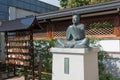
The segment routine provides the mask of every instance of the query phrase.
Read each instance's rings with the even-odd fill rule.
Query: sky
[[[59,2],[58,0],[39,0],[53,5],[60,7]]]

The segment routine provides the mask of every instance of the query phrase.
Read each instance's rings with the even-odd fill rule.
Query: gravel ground
[[[9,79],[11,78],[5,80],[24,80],[24,79],[23,75],[22,77],[16,77]]]

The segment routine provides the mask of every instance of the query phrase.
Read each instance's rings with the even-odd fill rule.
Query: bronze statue
[[[80,20],[79,15],[73,15],[72,20],[72,22],[73,24],[69,26],[66,32],[66,40],[62,39],[58,39],[57,42],[57,43],[56,47],[61,48],[85,48],[89,47],[89,39],[85,37],[85,28],[84,24],[80,24],[79,22]]]

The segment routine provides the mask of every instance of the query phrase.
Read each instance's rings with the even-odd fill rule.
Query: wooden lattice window
[[[55,32],[55,36],[57,37],[54,38],[65,37],[66,34],[65,31],[57,31],[59,32]]]
[[[86,29],[85,30],[87,31],[85,31],[88,36],[90,35],[92,36],[96,35],[95,36],[97,35],[98,36],[107,36],[115,34],[114,33],[114,28],[115,22],[114,24],[115,16],[117,15],[106,15],[108,16],[104,15],[106,16],[98,16],[81,18],[80,23],[83,23],[85,25]],[[53,29],[54,34],[54,38],[64,38],[66,35],[66,31],[68,27],[68,26],[72,24],[72,21],[70,20],[65,20],[67,21],[62,21],[58,22],[55,24],[54,25],[54,31]]]
[[[109,15],[107,16],[102,16],[92,17],[84,18],[82,19],[82,23],[85,24],[86,28],[86,34],[89,35],[94,36],[95,35],[99,35],[97,36],[101,35],[99,36],[106,35],[113,35],[114,31],[114,23],[115,15]]]
[[[60,37],[64,38],[66,36],[66,32],[67,28],[71,23],[71,21],[61,21],[63,22],[59,22],[56,26],[55,24],[54,35],[55,38],[60,38]]]
[[[108,35],[113,34],[114,28],[113,21],[109,20],[105,21],[100,21],[94,22],[90,24],[87,24],[86,34],[89,35]]]

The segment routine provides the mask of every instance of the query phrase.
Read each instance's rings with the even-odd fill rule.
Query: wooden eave
[[[81,17],[86,17],[97,16],[101,15],[114,14],[119,13],[120,9],[119,10],[120,6],[120,1],[118,0],[113,1],[104,3],[97,4],[95,5],[91,5],[80,7],[68,9],[56,11],[53,11],[48,13],[44,13],[38,16],[37,15],[37,19],[38,19],[40,23],[45,22],[48,20],[54,21],[59,20],[57,21],[62,20],[69,19],[72,17],[70,16],[76,13],[81,15]]]

